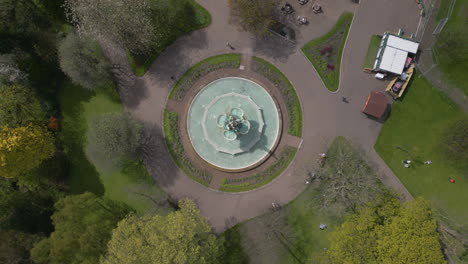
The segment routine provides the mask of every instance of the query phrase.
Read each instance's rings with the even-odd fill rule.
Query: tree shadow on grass
[[[72,194],[77,194],[89,191],[99,195],[104,195],[104,187],[100,181],[99,175],[94,166],[86,157],[84,150],[86,126],[86,120],[83,114],[84,111],[82,103],[90,100],[94,93],[73,84],[66,80],[60,93],[59,98],[62,115],[62,130],[59,136],[60,144],[66,154],[69,161],[69,173],[67,182]]]
[[[161,186],[169,186],[173,184],[177,174],[178,168],[172,158],[167,148],[161,127],[159,125],[155,124],[144,123],[142,143],[142,158],[150,174],[157,182]]]

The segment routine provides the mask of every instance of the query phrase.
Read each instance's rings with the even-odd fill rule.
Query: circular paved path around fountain
[[[414,1],[400,0],[392,0],[376,1],[364,0],[358,5],[348,0],[330,0],[320,2],[325,13],[318,15],[313,15],[308,8],[312,6],[313,1],[304,7],[297,7],[297,15],[307,15],[311,25],[302,27],[298,35],[298,43],[292,47],[283,47],[274,42],[263,42],[229,24],[229,9],[227,0],[197,0],[201,5],[209,11],[212,16],[212,23],[208,28],[196,31],[180,38],[161,54],[143,78],[135,78],[131,76],[125,51],[110,47],[106,48],[106,52],[111,52],[111,62],[121,65],[121,98],[127,109],[144,122],[148,133],[147,148],[145,152],[146,163],[151,174],[165,191],[175,198],[190,197],[196,201],[202,213],[208,220],[216,231],[220,232],[240,222],[267,212],[273,201],[283,205],[293,199],[306,188],[305,181],[308,172],[313,171],[316,165],[313,161],[318,153],[325,151],[328,144],[338,135],[344,136],[360,147],[385,184],[397,190],[407,199],[412,198],[399,180],[373,150],[373,146],[382,125],[367,118],[360,112],[364,101],[369,92],[375,90],[382,90],[382,83],[362,72],[362,64],[372,34],[381,34],[385,31],[396,31],[400,28],[409,33],[415,32],[419,21],[418,8]],[[275,64],[288,78],[293,84],[302,103],[304,117],[303,128],[303,143],[294,161],[284,173],[270,184],[250,192],[237,194],[216,192],[194,182],[183,174],[174,163],[165,146],[162,136],[162,119],[168,93],[174,84],[171,76],[178,78],[192,65],[205,58],[232,51],[226,47],[226,42],[230,43],[237,52],[244,54],[242,63],[248,68],[251,55],[259,56]],[[301,52],[300,48],[307,41],[319,37],[329,31],[343,11],[353,11],[355,15],[343,53],[339,92],[332,94],[326,89],[310,63]],[[342,103],[341,97],[347,97],[349,104]]]

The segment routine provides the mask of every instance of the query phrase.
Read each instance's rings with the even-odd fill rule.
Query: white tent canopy
[[[416,54],[420,44],[414,41],[397,36],[387,33],[382,37],[382,41],[378,53],[374,67],[376,70],[380,70],[389,72],[397,74],[402,74],[409,53]]]

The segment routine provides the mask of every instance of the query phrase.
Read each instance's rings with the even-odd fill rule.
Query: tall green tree
[[[173,212],[166,216],[132,216],[121,221],[116,229],[112,232],[112,238],[109,242],[107,252],[101,260],[101,264],[135,263],[144,264],[211,264],[219,263],[217,259],[221,252],[221,245],[211,233],[211,228],[203,217],[201,217],[198,209],[193,201],[185,199],[179,202],[180,210]]]
[[[348,217],[341,226],[331,233],[330,238],[331,245],[326,254],[327,263],[366,264],[378,263],[391,264],[439,264],[446,263],[443,257],[440,243],[438,237],[436,221],[427,201],[420,199],[406,202],[403,206],[395,198],[388,198],[376,206],[367,207]]]
[[[7,35],[12,35],[27,34],[32,33],[36,31],[41,27],[47,25],[47,19],[46,21],[32,0],[0,0],[0,33]]]
[[[33,90],[24,84],[17,83],[15,84],[9,84],[0,85],[0,125],[12,127],[24,126],[30,123],[39,124],[45,124],[46,118],[46,113],[43,105]]]
[[[30,254],[29,252],[33,245],[40,237],[40,236],[22,232],[11,230],[0,230],[0,237],[3,239],[0,239],[0,263],[11,264],[32,264],[33,262],[30,258]]]
[[[238,20],[239,24],[245,29],[243,30],[249,31],[259,36],[264,36],[269,34],[269,28],[275,21],[274,17],[275,9],[279,7],[279,0],[229,0],[229,4],[231,8],[231,14],[234,18]]]
[[[54,138],[52,134],[44,127],[30,125],[16,128],[0,127],[0,176],[6,178],[15,178],[29,171],[38,167],[43,161],[52,157],[55,151]]]
[[[56,212],[53,214],[52,219],[54,226],[54,232],[47,238],[42,240],[34,246],[31,252],[31,256],[35,263],[62,264],[60,263],[75,264],[91,264],[98,263],[100,255],[105,252],[106,245],[111,236],[111,232],[116,226],[119,221],[127,215],[130,211],[128,207],[105,198],[101,198],[91,193],[85,193],[80,195],[68,196],[59,200],[55,206]]]
[[[58,51],[59,55],[60,66],[63,72],[67,74],[71,78],[73,82],[88,89],[93,89],[99,86],[111,82],[110,64],[104,55],[99,45],[96,41],[85,35],[80,37],[75,33],[71,31],[60,44]]]
[[[49,233],[52,229],[50,218],[53,212],[53,207],[54,199],[47,194],[37,192],[18,190],[17,186],[11,181],[0,179],[0,230],[10,229],[30,233]]]

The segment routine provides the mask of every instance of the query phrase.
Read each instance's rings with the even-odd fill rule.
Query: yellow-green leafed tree
[[[421,199],[405,202],[402,206],[397,199],[387,198],[381,203],[363,208],[356,213],[349,215],[341,226],[330,234],[330,247],[324,257],[324,263],[335,264],[417,264],[441,264],[446,263],[443,257],[441,247],[438,236],[436,220],[428,202]]]
[[[417,199],[411,202],[406,202],[398,213],[394,217],[387,219],[385,224],[378,229],[380,239],[377,241],[376,248],[378,259],[378,263],[387,264],[403,264],[407,263],[418,264],[438,264],[445,263],[442,253],[437,231],[437,224],[428,200]]]
[[[39,166],[43,161],[53,156],[55,149],[53,135],[44,127],[30,125],[22,127],[14,128],[4,127],[0,127],[0,176],[7,178],[15,178],[24,173]]]
[[[113,232],[112,237],[108,244],[107,252],[101,260],[101,264],[135,263],[144,264],[209,264],[218,263],[218,257],[222,253],[221,244],[211,232],[211,228],[204,218],[201,217],[198,209],[194,202],[185,198],[179,202],[180,209],[165,216],[153,215],[155,216],[131,216],[121,221]]]

